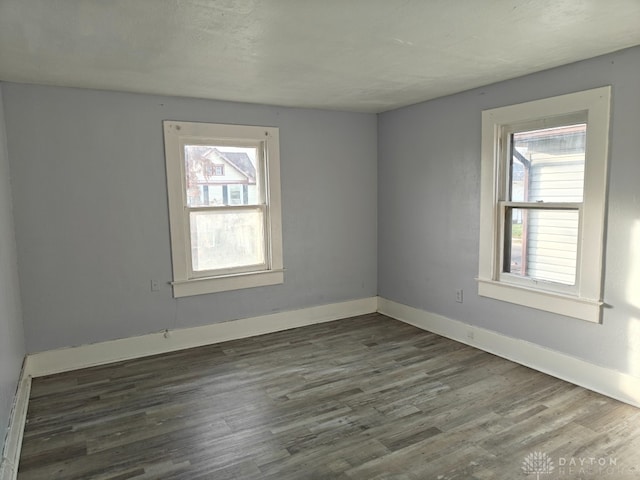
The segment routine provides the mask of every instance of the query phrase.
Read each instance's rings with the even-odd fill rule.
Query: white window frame
[[[284,283],[280,183],[279,148],[279,128],[273,127],[170,121],[163,121],[164,133],[173,275],[173,297],[181,297],[278,284]],[[192,270],[191,251],[191,238],[189,217],[191,210],[202,210],[208,207],[188,207],[186,195],[186,184],[184,146],[192,144],[242,146],[252,146],[259,149],[257,172],[263,188],[262,200],[258,206],[248,206],[249,209],[259,209],[264,212],[265,224],[265,263],[247,268],[209,272],[205,276]]]
[[[610,105],[611,86],[600,88],[514,105],[482,111],[481,193],[478,290],[479,295],[597,323],[601,322],[602,300],[602,272],[604,244]],[[584,183],[584,198],[580,210],[576,280],[575,287],[569,288],[563,285],[524,279],[517,279],[512,275],[502,273],[504,238],[503,224],[506,195],[505,179],[508,153],[505,135],[524,127],[533,129],[558,126],[558,118],[574,116],[586,118],[587,126]]]

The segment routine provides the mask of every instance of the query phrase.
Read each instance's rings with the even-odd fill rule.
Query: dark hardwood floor
[[[273,334],[34,379],[19,469],[19,480],[52,479],[169,479],[274,479],[432,479],[436,480],[471,479],[640,479],[640,410],[508,361],[377,314],[373,314]],[[522,463],[536,455],[538,463]]]

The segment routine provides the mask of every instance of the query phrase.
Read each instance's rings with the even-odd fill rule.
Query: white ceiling
[[[207,98],[269,104],[371,112],[380,112],[640,44],[640,0],[88,0],[0,0],[0,80]]]

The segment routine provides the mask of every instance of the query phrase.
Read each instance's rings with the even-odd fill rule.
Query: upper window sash
[[[267,141],[241,137],[236,139],[228,138],[207,138],[192,136],[179,136],[180,172],[182,183],[182,198],[185,208],[188,204],[187,193],[187,178],[185,152],[185,146],[207,146],[214,145],[222,147],[240,147],[256,149],[256,164],[257,184],[260,202],[254,205],[260,204],[267,205],[267,194],[268,187],[265,183],[267,166],[266,164],[267,152]]]

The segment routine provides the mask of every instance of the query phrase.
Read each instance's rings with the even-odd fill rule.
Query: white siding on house
[[[528,214],[529,226],[527,233],[527,268],[529,276],[539,279],[571,285],[575,284],[577,252],[578,226],[578,211],[538,210],[530,210]]]
[[[541,210],[531,209],[528,213],[528,222],[526,236],[527,275],[533,278],[570,285],[575,285],[578,242],[579,214],[577,210]],[[530,155],[531,165],[529,175],[529,202],[583,202],[584,170],[584,154],[553,155],[534,153]]]
[[[584,174],[584,154],[560,155],[555,156],[551,155],[533,154],[531,164],[529,194],[529,201],[562,202],[581,202],[583,198]]]

